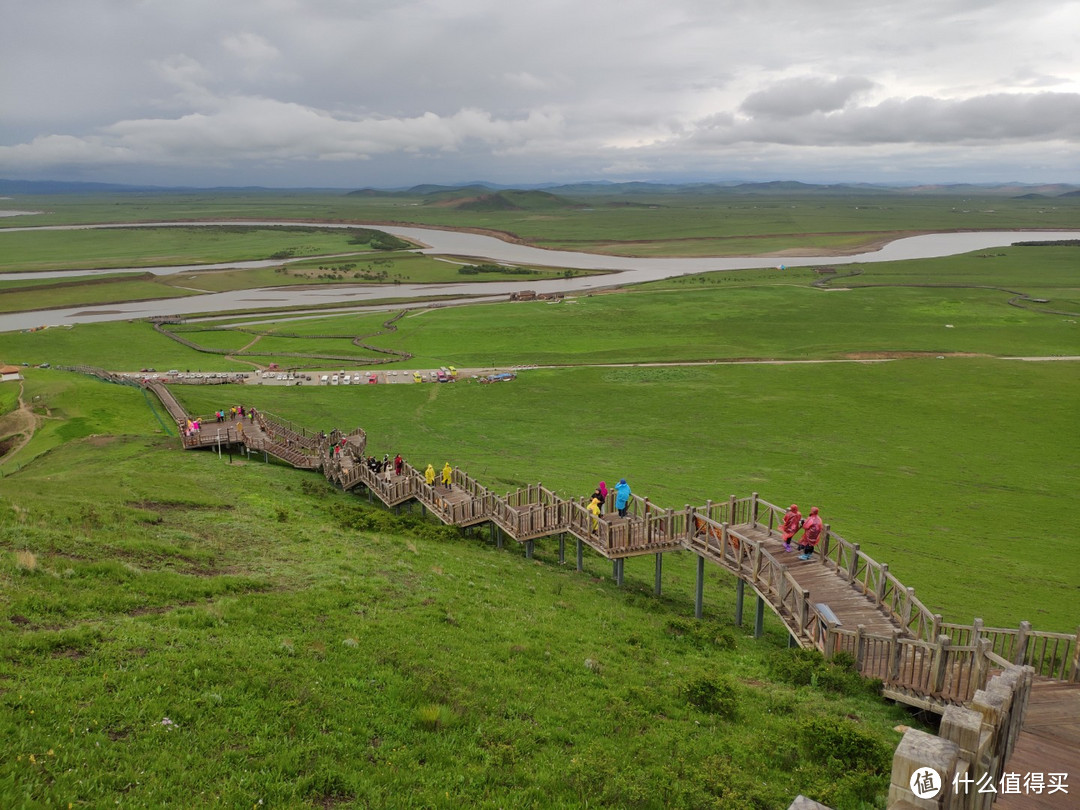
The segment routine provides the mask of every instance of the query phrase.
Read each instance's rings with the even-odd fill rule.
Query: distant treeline
[[[1024,241],[1012,243],[1015,246],[1034,246],[1038,247],[1053,246],[1080,246],[1080,239],[1070,239],[1066,240],[1046,241]]]
[[[526,268],[504,266],[488,263],[483,264],[463,266],[459,268],[458,273],[466,275],[472,275],[486,273],[495,273],[517,275],[536,275],[537,271]]]

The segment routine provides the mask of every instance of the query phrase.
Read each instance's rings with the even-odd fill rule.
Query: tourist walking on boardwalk
[[[614,503],[620,517],[626,517],[631,495],[631,490],[625,478],[622,478],[616,486],[615,491],[616,499]]]
[[[399,476],[402,474],[403,468],[403,459],[400,453],[395,455],[394,464],[394,473]]]
[[[442,484],[448,489],[452,489],[452,469],[448,461],[446,461],[442,470]]]
[[[797,504],[792,504],[790,508],[784,514],[781,526],[781,530],[785,551],[792,552],[791,540],[803,525],[803,519]]]
[[[433,486],[435,481],[435,472],[432,464],[429,463],[425,471],[424,476],[426,482],[428,486]]]
[[[799,544],[799,548],[803,551],[799,558],[801,560],[811,560],[815,547],[819,543],[823,529],[823,523],[818,514],[818,507],[815,506],[810,508],[810,513],[803,523],[803,537]]]

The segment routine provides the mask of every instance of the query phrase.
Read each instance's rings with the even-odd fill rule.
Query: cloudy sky
[[[34,0],[8,0],[0,29],[0,177],[186,185],[387,187],[480,180],[512,184],[598,180],[763,180],[925,182],[1080,182],[1080,0]]]

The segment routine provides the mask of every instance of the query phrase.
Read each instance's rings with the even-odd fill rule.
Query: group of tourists
[[[601,480],[589,499],[587,510],[592,516],[592,527],[595,532],[599,526],[599,519],[602,514],[609,495],[609,491],[605,482]],[[625,478],[621,478],[614,488],[614,506],[620,518],[626,518],[632,493],[630,487]]]
[[[253,424],[256,416],[256,409],[253,407],[247,409],[241,404],[225,409],[220,409],[215,412],[216,423],[222,423],[238,419],[243,420],[246,416]]]
[[[796,534],[801,530],[803,534],[801,539],[795,543],[801,553],[798,559],[806,561],[811,559],[823,533],[823,523],[819,515],[818,506],[811,507],[809,516],[804,519],[800,512],[797,504],[792,504],[785,514],[781,524],[781,531],[785,551],[790,552],[794,551],[792,544]]]
[[[780,527],[785,551],[793,552],[793,543],[800,552],[799,559],[805,561],[812,559],[816,547],[822,538],[824,526],[817,506],[811,507],[809,516],[803,517],[797,504],[793,504],[785,513]],[[592,517],[592,530],[597,531],[610,493],[605,482],[601,480],[589,499],[586,509]],[[626,518],[632,493],[626,479],[622,478],[614,488],[614,506],[620,518]],[[795,537],[801,531],[803,535],[796,542]]]
[[[235,422],[238,434],[243,437],[243,421],[246,417],[253,425],[256,418],[256,411],[255,407],[245,408],[243,404],[219,409],[214,412],[215,423],[224,423]],[[197,435],[204,423],[200,418],[179,420],[178,426],[184,437],[191,437]]]
[[[452,477],[453,469],[447,460],[441,472],[441,484],[448,490],[452,489]],[[433,465],[429,463],[425,471],[424,476],[425,481],[428,486],[434,486],[436,478],[436,473]]]
[[[366,457],[362,461],[372,474],[383,476],[389,483],[391,472],[398,476],[402,475],[404,467],[404,460],[399,452],[392,460],[388,453],[384,453],[382,460],[373,455]]]

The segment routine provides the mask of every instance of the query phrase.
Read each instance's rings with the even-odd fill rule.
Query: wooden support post
[[[807,626],[809,621],[809,608],[810,592],[807,590],[801,590],[801,599],[799,609],[799,626],[801,631],[808,636]]]
[[[743,620],[744,595],[745,587],[745,581],[740,578],[736,582],[736,603],[735,622],[737,626],[742,626]]]
[[[794,648],[799,646],[796,638],[794,634],[789,633],[787,641],[787,648]]]
[[[703,616],[703,596],[705,561],[704,556],[698,555],[697,558],[696,584],[695,599],[695,617],[700,620]]]
[[[618,575],[617,584],[621,587],[624,583],[625,558],[619,558],[618,563]]]
[[[942,614],[934,614],[931,627],[931,637],[937,638],[940,632],[942,620]]]
[[[560,533],[559,538],[559,564],[561,565],[565,564],[565,533]]]
[[[1031,624],[1027,621],[1022,621],[1019,626],[1015,656],[1013,663],[1020,665],[1024,665]]]
[[[821,544],[821,557],[823,561],[827,561],[830,547],[830,541],[831,537],[829,524],[825,524]]]
[[[881,606],[883,602],[887,577],[889,569],[888,564],[882,562],[875,594],[875,603],[877,606]]]
[[[990,667],[990,661],[988,657],[992,643],[989,639],[977,638],[972,637],[975,650],[973,654],[974,658],[967,695],[961,697],[969,698],[977,689],[986,689]]]
[[[858,557],[860,549],[860,544],[852,544],[852,550],[850,559],[848,565],[848,569],[846,577],[849,583],[853,583],[854,581],[858,564]]]
[[[496,546],[499,550],[503,548],[503,533],[500,528],[496,527]]]
[[[1080,626],[1078,626],[1076,635],[1073,642],[1073,653],[1068,680],[1075,683],[1080,681]]]
[[[932,654],[930,678],[930,689],[932,693],[939,694],[943,690],[947,669],[947,660],[952,640],[947,636],[942,635],[937,637],[937,644]]]
[[[576,569],[579,573],[583,571],[583,542],[581,539],[577,539],[576,544]]]
[[[854,643],[855,647],[854,652],[856,664],[856,670],[861,673],[862,672],[864,653],[864,641],[865,625],[859,624],[856,629],[855,641]]]
[[[526,543],[526,559],[533,559],[533,540],[527,540]]]
[[[657,597],[661,596],[662,576],[662,554],[658,552],[655,555],[655,566],[654,589],[654,593]]]
[[[752,528],[757,528],[758,508],[758,499],[759,495],[757,492],[753,492],[751,496],[751,522]]]
[[[705,515],[709,520],[713,519],[713,503],[710,499],[706,501],[705,511]],[[693,529],[693,527],[690,528]]]
[[[892,632],[892,638],[889,649],[888,668],[888,674],[887,681],[893,683],[899,680],[900,667],[902,654],[901,642],[902,632],[895,628]]]
[[[910,620],[915,591],[913,587],[907,587],[906,590],[908,598],[904,602],[901,612],[901,617],[904,628],[908,627]]]
[[[764,629],[764,618],[765,600],[759,595],[758,595],[756,604],[754,637],[759,638],[763,635]]]
[[[738,521],[736,518],[736,504],[737,500],[735,495],[729,496],[728,513],[728,521],[732,524],[738,525]]]
[[[728,548],[730,547],[730,540],[728,532],[729,530],[729,524],[725,522],[721,524],[721,545],[720,552],[722,560],[726,556]]]

